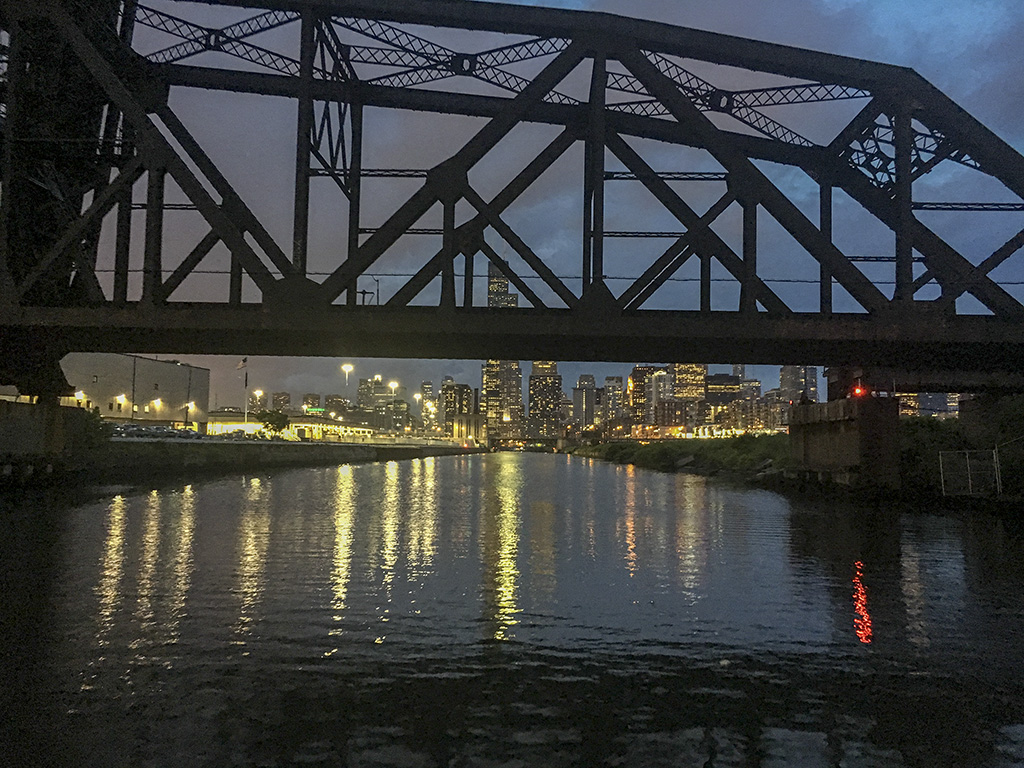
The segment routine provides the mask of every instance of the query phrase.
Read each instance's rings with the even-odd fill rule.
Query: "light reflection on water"
[[[1022,670],[1024,547],[995,521],[920,516],[832,503],[793,503],[770,493],[559,456],[499,454],[294,471],[128,495],[71,510],[60,558],[49,565],[56,608],[37,643],[51,651],[45,694],[72,704],[53,726],[76,737],[67,762],[81,750],[96,750],[92,764],[182,765],[182,743],[204,744],[200,765],[317,763],[328,764],[523,764],[623,764],[749,764],[756,757],[776,764],[894,765],[997,764],[1024,744]],[[145,754],[134,736],[99,738],[125,722],[144,735]]]

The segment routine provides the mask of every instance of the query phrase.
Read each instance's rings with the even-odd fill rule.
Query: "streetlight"
[[[354,369],[353,365],[349,363],[346,363],[341,366],[341,370],[345,373],[345,385],[347,390],[349,383],[349,375]]]
[[[392,381],[387,384],[391,388],[391,392],[393,399],[395,396],[396,390],[399,385],[398,381]]]

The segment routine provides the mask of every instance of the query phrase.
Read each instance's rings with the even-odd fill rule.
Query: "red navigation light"
[[[867,389],[863,386],[858,384],[853,387],[852,392],[853,397],[864,397],[867,393]]]

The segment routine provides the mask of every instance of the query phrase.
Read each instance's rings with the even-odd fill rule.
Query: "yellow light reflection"
[[[675,549],[677,558],[679,582],[682,587],[694,594],[700,582],[700,577],[706,566],[707,552],[704,510],[707,505],[707,485],[703,478],[682,474],[676,477],[676,495],[677,499]]]
[[[126,503],[123,496],[117,495],[112,499],[107,516],[107,534],[105,539],[99,580],[96,589],[99,599],[98,623],[99,629],[97,640],[101,646],[106,644],[105,635],[112,629],[114,617],[119,610],[121,599],[120,587],[124,569],[126,514]]]
[[[342,620],[346,604],[351,565],[354,515],[354,481],[352,475],[352,466],[343,465],[338,468],[334,498],[334,515],[335,537],[332,572],[332,607],[335,613],[333,619],[336,623]],[[340,634],[340,629],[331,629],[330,634]]]
[[[143,546],[139,574],[136,617],[142,630],[152,626],[154,619],[153,601],[154,597],[154,582],[159,554],[160,536],[160,522],[162,501],[159,491],[153,489],[147,498],[143,539]]]
[[[236,632],[242,635],[248,634],[255,617],[255,613],[263,594],[265,565],[269,540],[270,520],[268,491],[259,478],[251,478],[246,487],[240,525],[240,560],[238,568],[238,592],[241,604]]]
[[[385,467],[384,494],[382,536],[382,562],[383,580],[387,602],[390,602],[398,554],[400,508],[399,463],[390,460]]]
[[[177,640],[179,623],[184,616],[187,596],[190,588],[193,566],[193,546],[195,523],[195,513],[196,495],[191,486],[186,486],[180,496],[180,507],[178,529],[173,570],[173,581],[171,597],[169,630],[172,639]]]
[[[430,571],[436,554],[437,526],[437,468],[432,458],[414,460],[410,465],[413,496],[410,500],[408,543],[408,560],[410,568],[410,580]]]
[[[513,627],[519,623],[517,617],[521,610],[518,604],[518,586],[519,578],[518,561],[520,498],[522,483],[521,468],[517,457],[511,456],[502,460],[496,476],[492,479],[497,505],[487,510],[487,533],[483,550],[485,571],[492,586],[488,609],[494,627],[493,638],[497,640],[510,640],[514,638]]]
[[[629,463],[626,467],[626,474],[625,489],[626,493],[624,522],[626,550],[625,559],[631,579],[637,572],[636,521],[636,484],[635,469],[633,465]]]

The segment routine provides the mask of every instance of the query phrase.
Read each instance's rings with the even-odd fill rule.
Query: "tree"
[[[271,433],[278,433],[287,428],[290,424],[290,420],[288,416],[280,411],[262,411],[257,414],[257,419],[262,423],[265,430]]]

